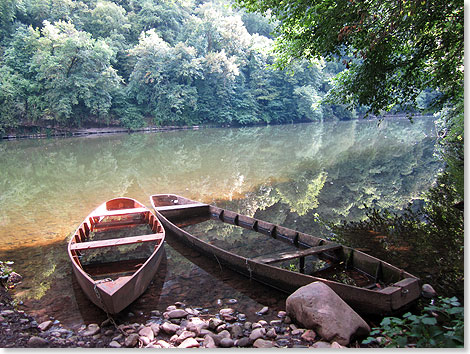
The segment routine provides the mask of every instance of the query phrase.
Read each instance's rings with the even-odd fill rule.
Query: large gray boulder
[[[335,341],[342,345],[348,345],[352,338],[365,336],[370,332],[370,328],[366,322],[328,286],[321,282],[314,282],[300,288],[288,297],[286,301],[286,308],[287,314],[299,324],[306,328],[315,330],[323,339],[331,342]]]

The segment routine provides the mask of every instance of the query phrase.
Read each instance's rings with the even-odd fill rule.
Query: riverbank
[[[278,319],[268,322],[262,318],[268,308],[263,308],[257,313],[260,319],[256,322],[246,321],[246,315],[238,312],[227,306],[222,306],[218,313],[209,313],[203,309],[193,308],[180,302],[170,306],[163,312],[156,310],[152,311],[145,323],[126,322],[113,324],[109,319],[100,324],[93,323],[83,326],[78,330],[70,330],[53,318],[40,323],[23,311],[15,308],[14,303],[7,289],[0,286],[0,348],[78,348],[189,348],[193,347],[214,348],[242,347],[247,348],[344,348],[339,343],[323,341],[314,331],[297,327],[283,311],[278,312]],[[361,347],[356,341],[347,347]]]

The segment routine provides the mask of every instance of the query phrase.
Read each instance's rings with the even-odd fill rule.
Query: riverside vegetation
[[[61,128],[113,125],[136,128],[148,125],[237,125],[315,121],[326,119],[352,119],[366,111],[360,107],[350,112],[343,103],[327,103],[323,101],[332,88],[331,79],[346,68],[339,62],[299,60],[288,70],[281,71],[273,69],[274,24],[260,15],[232,8],[226,0],[197,1],[191,0],[146,1],[124,0],[66,0],[2,0],[0,6],[0,134],[20,130],[35,132]],[[437,93],[427,90],[417,97],[415,110],[426,110]]]

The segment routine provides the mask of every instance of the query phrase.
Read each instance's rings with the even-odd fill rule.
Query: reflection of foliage
[[[276,191],[279,196],[281,201],[289,205],[291,212],[295,212],[300,216],[304,215],[309,211],[315,209],[319,206],[318,197],[325,183],[327,176],[326,172],[322,171],[316,176],[305,180],[305,185],[300,185],[300,183],[294,185],[290,184],[284,184],[277,187]],[[291,190],[293,186],[295,189]]]
[[[444,293],[456,293],[463,294],[464,256],[464,213],[452,206],[458,198],[456,190],[452,188],[448,182],[449,176],[443,173],[438,179],[436,185],[425,194],[427,201],[424,207],[417,211],[413,211],[411,207],[407,208],[403,214],[392,213],[386,210],[368,209],[366,220],[361,222],[344,223],[340,226],[335,226],[335,232],[341,234],[356,233],[360,230],[371,230],[394,239],[404,240],[413,246],[414,262],[422,262],[415,272],[431,269],[438,269],[433,271],[433,285]]]

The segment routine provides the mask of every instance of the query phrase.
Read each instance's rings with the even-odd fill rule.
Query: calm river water
[[[0,143],[0,260],[12,260],[16,271],[25,277],[15,291],[16,300],[23,302],[23,308],[41,318],[52,316],[71,327],[104,319],[105,315],[85,298],[72,275],[66,252],[67,239],[89,212],[104,201],[119,196],[135,198],[150,207],[149,195],[157,193],[173,193],[222,206],[305,232],[328,236],[328,231],[317,218],[330,221],[358,220],[364,217],[364,205],[400,209],[429,186],[440,166],[433,155],[436,136],[433,119],[424,117],[411,124],[407,119],[382,122],[378,127],[376,121],[329,122],[279,126],[179,131],[156,133],[39,140],[5,141]],[[150,289],[121,316],[148,316],[151,310],[163,310],[169,304],[180,301],[214,311],[237,298],[238,303],[232,306],[252,317],[263,306],[269,306],[273,314],[282,307],[285,296],[256,284],[229,271],[222,270],[196,253],[169,242],[166,246],[166,259]],[[364,240],[363,247],[370,247],[370,254],[382,255],[371,240]],[[408,267],[405,253],[402,258],[394,256],[394,264]]]

